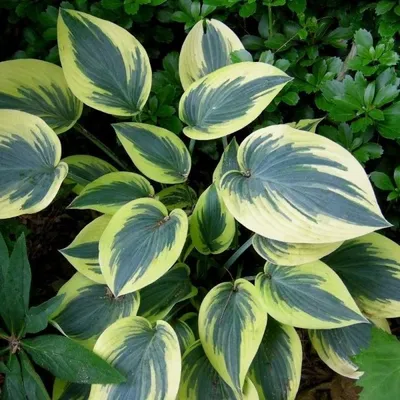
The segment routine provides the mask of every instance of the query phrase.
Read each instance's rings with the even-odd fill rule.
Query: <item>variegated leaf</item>
[[[185,352],[196,340],[194,333],[190,327],[186,322],[181,319],[176,319],[178,320],[171,321],[170,324],[173,328],[178,338],[181,354],[183,355]]]
[[[189,222],[190,234],[195,248],[202,254],[218,254],[223,252],[228,249],[236,233],[236,224],[234,218],[227,210],[221,196],[217,190],[216,185],[212,183],[201,195],[197,203]]]
[[[188,126],[183,129],[184,134],[192,139],[201,140],[209,140],[219,138],[235,132],[243,128],[256,119],[291,78],[282,71],[268,64],[255,62],[243,62],[221,68],[209,74],[190,85],[181,98],[179,106],[179,116]]]
[[[99,158],[88,155],[72,155],[61,160],[68,164],[69,169],[67,178],[64,183],[75,183],[76,185],[73,189],[74,193],[80,194],[85,186],[91,182],[104,175],[112,172],[116,172],[117,170],[113,165]]]
[[[232,283],[222,283],[214,287],[206,296],[201,305],[199,313],[199,333],[201,342],[208,359],[221,377],[239,398],[242,391],[247,372],[261,342],[267,322],[267,313],[259,293],[251,283],[244,279],[239,279]]]
[[[213,367],[207,357],[204,351],[200,339],[191,345],[185,353],[182,360],[182,377],[178,396],[176,400],[220,400],[224,399],[235,400],[258,400],[257,390],[249,379],[246,379],[243,392],[238,395],[228,386]]]
[[[321,329],[338,328],[360,323],[368,322],[362,315],[356,304],[343,283],[333,270],[321,261],[314,262],[293,267],[282,266],[266,263],[263,273],[258,274],[256,278],[256,286],[261,295],[269,314],[275,319],[284,324],[300,328]]]
[[[300,339],[294,328],[290,326],[283,325],[269,317],[268,325],[259,348],[250,368],[249,376],[256,387],[260,400],[268,400],[272,399],[283,400],[295,400],[300,384],[302,360],[302,347]]]
[[[113,125],[119,139],[130,157],[136,166],[144,175],[157,182],[170,184],[181,183],[187,180],[191,167],[191,159],[189,151],[181,139],[172,132],[162,128],[147,124],[137,123],[119,123]]]
[[[148,56],[144,48],[128,31],[113,23],[78,11],[67,9],[61,9],[58,20],[57,32],[60,57],[66,80],[73,93],[84,103],[91,107],[109,114],[124,116],[131,116],[140,112],[147,100],[151,87],[151,68]]]
[[[175,304],[190,298],[196,295],[198,291],[197,288],[192,285],[189,277],[190,273],[190,269],[186,264],[178,263],[161,277],[153,283],[140,290],[140,307],[138,313],[139,316],[143,316],[151,322],[164,318],[171,311]]]
[[[83,105],[72,93],[68,86],[64,76],[62,68],[51,63],[39,60],[29,59],[18,59],[2,62],[0,62],[0,109],[11,109],[23,111],[37,116],[44,120],[57,134],[65,132],[72,127],[81,116]]]
[[[182,85],[185,90],[194,82],[206,75],[232,63],[230,55],[233,51],[244,49],[244,47],[240,40],[231,29],[219,20],[212,19],[210,20],[201,20],[195,24],[184,41],[180,54],[179,61],[179,73]]]
[[[352,240],[347,241],[337,250],[325,258],[324,262],[332,268],[341,278],[352,295],[363,311],[369,316],[381,318],[391,318],[400,317],[400,246],[396,243],[382,235],[376,233],[372,233]]]
[[[127,172],[113,172],[102,176],[88,184],[79,195],[72,202],[68,207],[72,209],[90,209],[107,214],[114,214],[124,205],[131,201],[136,199],[154,196],[154,189],[147,179],[138,174]]]
[[[232,138],[232,139],[226,148],[225,148],[220,160],[213,174],[213,181],[218,187],[221,179],[224,174],[230,171],[239,170],[240,168],[237,159],[237,153],[239,147],[236,138]]]
[[[167,187],[156,194],[156,198],[164,204],[169,212],[177,208],[184,209],[193,207],[197,200],[197,195],[195,191],[191,187],[186,184],[180,184]]]
[[[220,189],[227,208],[239,222],[249,229],[263,236],[284,242],[305,243],[330,243],[357,237],[375,230],[390,226],[381,213],[371,185],[363,168],[355,158],[345,149],[327,138],[317,135],[309,135],[285,125],[275,125],[255,131],[242,142],[238,150],[238,161],[240,169],[225,173],[220,182]]]
[[[178,339],[172,327],[164,321],[157,321],[154,326],[142,317],[127,317],[119,320],[105,330],[96,343],[93,351],[112,365],[126,377],[126,383],[115,385],[92,385],[89,400],[139,399],[148,400],[175,400],[178,391],[181,372],[181,357]]]
[[[88,400],[90,392],[91,385],[87,384],[83,384],[67,382],[56,378],[54,382],[52,400]]]
[[[318,125],[324,118],[321,118],[317,119],[304,119],[297,122],[288,123],[287,125],[291,126],[291,127],[296,129],[310,132],[315,133]]]
[[[73,265],[76,270],[94,282],[104,284],[105,282],[104,278],[101,273],[99,262],[99,244],[100,238],[111,219],[111,216],[104,215],[104,216],[99,217],[90,223],[78,234],[70,245],[60,251],[69,262]]]
[[[24,214],[30,214],[38,212],[47,207],[55,197],[68,172],[68,167],[66,163],[60,162],[61,154],[61,144],[59,139],[52,129],[39,117],[17,110],[9,110],[1,109],[0,114],[0,219],[12,218]]]
[[[300,265],[318,260],[337,249],[343,242],[327,243],[315,243],[311,244],[303,243],[287,243],[267,238],[257,234],[254,234],[252,244],[258,254],[267,261],[273,264],[291,266]]]
[[[127,204],[118,210],[109,223],[100,240],[100,266],[106,282],[116,297],[136,291],[154,282],[167,272],[177,260],[184,246],[188,229],[188,223],[186,213],[179,209],[173,211],[169,214],[164,205],[155,199],[137,199]]]
[[[64,334],[89,348],[93,348],[96,341],[106,328],[119,319],[124,317],[135,316],[139,308],[140,300],[140,296],[138,292],[128,294],[116,299],[107,286],[107,285],[94,282],[90,280],[80,273],[76,273],[67,283],[62,286],[58,293],[60,295],[65,295],[59,308],[52,314],[51,319],[56,327]]]

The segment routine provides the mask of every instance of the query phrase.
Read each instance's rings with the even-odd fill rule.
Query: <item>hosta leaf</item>
[[[76,197],[68,207],[72,209],[90,209],[107,214],[115,214],[122,206],[131,201],[139,198],[148,197],[153,197],[155,192],[153,188],[147,179],[138,174],[127,172],[113,172],[103,176],[88,184],[83,190],[77,198]]]
[[[63,381],[57,378],[56,377],[53,388],[52,400],[88,400],[90,392],[91,385],[85,384],[74,383]]]
[[[127,31],[115,24],[75,10],[61,9],[58,20],[58,43],[61,62],[67,82],[73,93],[82,101],[89,106],[109,114],[124,116],[134,115],[141,111],[148,98],[151,87],[151,66],[146,52],[142,45]]]
[[[109,223],[111,219],[111,216],[104,215],[96,219],[87,225],[85,227],[75,238],[73,242],[67,247],[59,251],[73,265],[76,270],[88,278],[97,283],[105,283],[104,277],[102,276],[99,261],[99,243],[101,236]]]
[[[322,329],[337,328],[355,324],[367,322],[341,280],[327,265],[320,261],[292,267],[286,266],[278,266],[266,263],[263,273],[258,274],[256,278],[256,286],[259,290],[269,314],[281,323],[299,328]]]
[[[157,182],[172,184],[186,181],[191,168],[191,158],[188,149],[180,138],[172,132],[162,128],[147,124],[135,123],[119,123],[113,125],[118,137],[123,145],[128,154],[136,166],[144,175]]]
[[[73,190],[77,194],[79,194],[87,184],[106,174],[117,171],[117,169],[109,163],[99,158],[88,155],[72,155],[61,160],[68,164],[69,169],[67,178],[64,183],[77,183]]]
[[[68,86],[61,68],[51,63],[39,60],[29,59],[19,59],[2,62],[0,64],[0,109],[11,109],[23,111],[37,116],[41,118],[58,134],[66,131],[74,125],[81,115],[82,111],[82,104],[72,93]]]
[[[179,106],[179,116],[188,126],[183,129],[186,136],[198,140],[209,140],[225,136],[243,128],[256,119],[291,78],[282,71],[268,64],[255,62],[243,62],[221,68],[194,82],[185,92],[181,98]]]
[[[239,147],[235,138],[232,139],[226,148],[225,148],[220,160],[213,174],[213,180],[218,186],[220,181],[222,177],[225,173],[230,171],[239,169],[239,165],[237,159],[237,153]]]
[[[185,353],[182,360],[182,377],[178,396],[177,400],[218,400],[225,399],[258,400],[257,392],[252,382],[247,379],[244,386],[243,395],[237,395],[224,381],[213,367],[207,357],[204,351],[200,339],[192,344]]]
[[[24,214],[31,214],[41,211],[49,205],[56,195],[68,171],[68,165],[60,161],[61,155],[61,147],[60,140],[51,128],[42,120],[36,116],[15,110],[0,110],[0,219],[10,218]]]
[[[294,328],[290,326],[282,325],[278,322],[270,318],[260,346],[250,368],[249,376],[257,389],[260,400],[278,399],[295,400],[300,383],[302,359],[302,347],[300,339]]]
[[[169,212],[177,208],[181,208],[182,209],[191,207],[195,204],[197,199],[197,195],[195,191],[190,187],[186,184],[178,184],[166,188],[162,190],[156,194],[156,198],[164,204]]]
[[[94,351],[121,372],[127,377],[126,383],[118,385],[93,385],[90,394],[89,400],[134,399],[175,400],[179,386],[181,366],[181,356],[177,337],[171,326],[163,321],[157,321],[153,327],[147,320],[141,317],[130,317],[119,320],[109,327],[100,337],[95,346]]]
[[[316,132],[316,129],[318,125],[323,119],[324,118],[321,118],[317,119],[304,119],[297,122],[286,124],[298,130],[308,131],[314,133]]]
[[[324,258],[324,262],[332,268],[341,278],[353,297],[357,302],[362,310],[369,316],[373,316],[381,318],[392,318],[400,316],[400,246],[391,240],[377,233],[372,233],[346,242],[335,252]]]
[[[103,284],[99,284],[90,280],[80,273],[76,273],[67,283],[62,286],[57,295],[65,295],[61,304],[53,314],[51,318],[56,327],[64,334],[89,348],[93,348],[96,341],[106,328],[122,317],[136,316],[140,302],[140,297],[138,292],[128,294],[119,298],[115,298],[107,286]]]
[[[186,38],[181,49],[179,60],[179,74],[182,85],[185,90],[195,81],[212,72],[220,68],[232,64],[230,54],[234,51],[240,50],[244,48],[240,40],[230,28],[218,20],[213,19],[209,20],[201,20],[195,24]]]
[[[252,243],[254,248],[259,255],[267,261],[273,264],[279,265],[292,266],[299,265],[315,261],[331,253],[339,247],[344,242],[337,242],[324,244],[289,243],[282,242],[266,238],[260,235],[254,234]]]
[[[222,379],[228,384],[235,394],[239,396],[242,390],[247,372],[261,342],[267,322],[267,314],[259,294],[256,289],[248,280],[239,279],[232,283],[228,282],[217,285],[205,297],[201,305],[199,313],[199,331],[200,339],[207,357]]]
[[[236,224],[232,215],[228,212],[220,194],[217,189],[214,183],[201,194],[189,222],[190,234],[195,248],[202,254],[218,254],[223,252],[228,249],[235,235],[236,229]]]
[[[357,365],[353,362],[352,357],[360,352],[360,350],[369,347],[371,336],[372,324],[358,324],[342,328],[321,330],[309,330],[309,336],[314,348],[323,362],[327,364],[330,368],[339,374],[354,379],[359,378],[362,374]]]
[[[383,217],[378,205],[372,188],[364,169],[350,153],[338,144],[320,135],[312,135],[285,125],[275,125],[255,131],[244,140],[239,147],[238,156],[239,169],[227,173],[221,178],[220,187],[223,199],[228,209],[239,222],[249,229],[263,236],[284,242],[305,243],[331,243],[359,236],[391,225]]]
[[[181,352],[182,356],[188,348],[195,342],[196,338],[193,331],[187,323],[181,319],[176,319],[178,320],[173,321],[170,323],[174,330],[177,335]]]
[[[140,289],[152,283],[166,273],[177,260],[183,248],[187,236],[188,224],[186,213],[179,209],[172,211],[169,215],[164,205],[155,199],[139,199],[131,202],[122,207],[112,218],[100,240],[100,266],[105,280],[115,296],[123,295]]]
[[[178,263],[160,278],[153,283],[140,290],[140,307],[138,313],[138,315],[142,316],[151,322],[164,318],[171,310],[175,304],[184,300],[194,297],[198,292],[197,288],[192,285],[189,277],[190,273],[190,269],[186,264]]]

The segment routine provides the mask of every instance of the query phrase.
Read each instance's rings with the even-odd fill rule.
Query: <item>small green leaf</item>
[[[50,315],[52,315],[62,302],[64,295],[60,296],[56,296],[43,303],[38,306],[30,308],[27,314],[26,319],[26,333],[37,333],[43,330],[47,327],[48,323],[48,319]]]
[[[237,50],[231,53],[230,56],[232,63],[238,63],[246,61],[253,61],[253,58],[251,54],[247,50],[243,49],[239,50]]]
[[[25,324],[25,317],[28,309],[31,279],[31,273],[29,263],[27,256],[27,252],[24,233],[22,234],[17,241],[15,245],[9,261],[9,265],[6,264],[7,269],[3,271],[3,286],[0,295],[0,314],[10,332],[15,335],[21,335]]]
[[[112,383],[121,383],[126,380],[118,371],[101,358],[91,351],[65,337],[56,335],[44,335],[31,339],[27,339],[22,342],[23,349],[32,357],[33,361],[41,367],[47,370],[57,377],[70,382],[81,383],[99,384]]]
[[[300,99],[298,94],[295,92],[288,92],[282,96],[282,101],[287,104],[292,106],[297,104]]]
[[[1,389],[1,400],[26,400],[26,396],[21,373],[21,368],[18,360],[16,356],[12,355],[8,363],[7,362],[8,371],[5,377],[4,384]]]
[[[21,368],[23,383],[25,390],[26,395],[28,400],[51,400],[44,385],[40,377],[35,370],[31,362],[26,354],[23,351],[19,353],[19,357],[21,364]]]
[[[387,0],[382,0],[377,3],[375,11],[377,15],[381,15],[385,14],[392,9],[395,5],[395,1]]]
[[[380,189],[386,191],[390,191],[395,189],[395,188],[388,175],[384,174],[386,173],[378,172],[375,171],[371,173],[370,177],[375,186]]]
[[[382,111],[378,109],[374,109],[369,112],[368,111],[368,116],[377,121],[383,121],[385,119],[383,111]]]
[[[387,197],[387,201],[392,201],[398,199],[400,197],[400,193],[396,192],[397,191],[392,191],[392,193],[391,191]]]
[[[247,18],[254,14],[256,12],[257,6],[256,2],[252,3],[247,3],[241,6],[239,10],[239,15],[243,18]]]
[[[396,184],[396,185],[400,190],[400,166],[399,166],[395,169],[394,174],[394,180]]]
[[[400,344],[397,338],[378,328],[372,328],[372,334],[371,341],[368,348],[364,349],[357,355],[353,357],[354,362],[358,365],[359,369],[364,372],[357,382],[357,385],[363,388],[360,396],[360,400],[382,400],[397,399],[399,394],[400,378]]]
[[[365,47],[369,49],[369,48],[373,46],[373,39],[371,33],[364,29],[359,29],[355,34],[355,41],[357,45]]]
[[[376,143],[366,143],[353,152],[353,154],[361,163],[365,163],[371,159],[377,159],[381,157],[383,153],[383,149],[381,145]]]
[[[288,8],[292,11],[298,14],[304,13],[304,12],[306,9],[307,1],[305,0],[288,0]]]

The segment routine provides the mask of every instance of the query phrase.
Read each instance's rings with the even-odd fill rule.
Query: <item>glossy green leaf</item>
[[[182,85],[185,90],[194,82],[208,74],[232,63],[230,57],[231,53],[244,48],[240,40],[230,28],[220,21],[214,19],[208,20],[207,19],[198,21],[191,30],[183,43],[179,58],[179,74]]]
[[[67,163],[69,168],[67,178],[64,183],[77,183],[73,190],[76,194],[80,194],[84,187],[98,178],[106,174],[117,171],[115,167],[109,163],[99,158],[88,155],[72,155],[61,160],[66,163]]]
[[[64,296],[61,304],[53,314],[51,318],[54,325],[64,334],[89,348],[93,348],[96,341],[106,328],[119,319],[124,317],[135,316],[139,308],[140,300],[139,292],[132,293],[116,298],[114,296],[106,285],[94,282],[77,272],[67,283],[62,286],[58,293],[59,296]]]
[[[260,235],[256,234],[253,237],[252,245],[258,254],[267,261],[273,264],[279,265],[292,266],[299,265],[311,262],[316,261],[336,250],[343,242],[327,243],[316,243],[312,244],[300,243],[288,243],[266,238]]]
[[[21,365],[21,371],[23,382],[27,400],[51,400],[44,385],[40,377],[36,371],[35,371],[34,367],[25,352],[20,352],[18,355]]]
[[[63,381],[57,378],[56,378],[54,383],[53,390],[52,400],[88,400],[90,392],[91,385],[85,384],[74,383]]]
[[[108,363],[94,353],[64,336],[52,335],[44,335],[29,339],[24,339],[22,343],[22,347],[31,357],[36,364],[52,373],[56,377],[72,382],[81,383],[120,383],[125,381],[124,376],[122,375]]]
[[[23,111],[37,116],[44,120],[57,134],[65,132],[73,126],[80,117],[82,112],[82,104],[71,92],[64,77],[63,71],[60,67],[45,61],[30,59],[19,59],[0,62],[0,109],[11,109]]]
[[[77,271],[93,281],[99,283],[106,283],[101,272],[99,261],[99,242],[102,235],[111,220],[111,216],[104,215],[104,216],[99,217],[87,225],[83,229],[75,238],[73,242],[67,247],[59,251],[74,267]]]
[[[154,282],[167,272],[177,260],[184,246],[187,234],[188,224],[186,213],[179,209],[173,211],[169,214],[163,204],[153,199],[139,199],[131,202],[122,207],[111,219],[100,240],[100,264],[102,273],[106,282],[116,297],[136,291]]]
[[[48,325],[49,318],[60,305],[63,300],[63,296],[56,296],[44,302],[38,306],[32,307],[28,310],[26,317],[26,333],[37,333],[44,330]]]
[[[26,396],[25,389],[23,384],[22,375],[20,364],[16,356],[17,355],[12,355],[7,363],[8,371],[5,377],[4,382],[1,393],[2,397],[0,398],[3,400],[26,400]]]
[[[282,325],[278,322],[270,318],[260,346],[250,368],[249,375],[257,390],[260,400],[278,399],[295,400],[300,384],[302,360],[302,347],[300,339],[294,328],[286,325]]]
[[[103,176],[88,184],[79,195],[72,202],[68,207],[72,209],[91,209],[106,214],[115,214],[122,206],[135,199],[154,196],[154,189],[147,179],[138,174],[127,172],[113,172]]]
[[[261,295],[269,314],[275,319],[284,324],[300,328],[321,329],[337,328],[367,322],[362,315],[353,299],[343,283],[333,270],[321,261],[314,262],[293,267],[282,266],[266,263],[263,273],[258,274],[256,278],[256,286]]]
[[[186,136],[198,140],[209,140],[219,138],[235,132],[243,128],[256,119],[291,78],[282,71],[268,64],[255,62],[245,62],[227,66],[219,69],[198,80],[189,86],[181,98],[179,106],[179,116],[188,126],[183,129]]]
[[[191,158],[188,149],[180,138],[172,132],[162,128],[147,124],[135,123],[119,123],[113,125],[119,139],[130,157],[136,166],[144,175],[157,182],[172,184],[181,183],[187,180],[191,167]]]
[[[74,10],[61,9],[59,14],[57,30],[59,52],[62,66],[68,85],[74,94],[82,101],[89,106],[105,113],[122,116],[131,116],[140,112],[147,100],[151,87],[151,68],[147,54],[142,45],[126,30],[111,22]]]
[[[138,315],[144,317],[150,322],[154,322],[159,319],[163,319],[172,309],[177,303],[193,297],[197,294],[198,289],[191,284],[190,277],[190,269],[186,264],[178,263],[156,281],[140,290],[140,305]]]
[[[68,171],[68,165],[60,161],[61,155],[61,147],[60,140],[51,128],[40,118],[24,112],[15,110],[0,110],[0,219],[10,218],[24,214],[31,214],[41,211],[49,205],[56,195]]]
[[[330,255],[324,258],[324,262],[332,268],[340,277],[359,306],[368,316],[372,316],[380,318],[392,318],[400,316],[400,246],[391,240],[377,233],[372,233],[346,242],[337,250]]]
[[[239,222],[249,229],[263,236],[284,242],[305,243],[331,243],[359,236],[390,225],[384,218],[379,208],[372,188],[364,169],[354,157],[341,146],[326,138],[319,135],[309,135],[285,125],[275,125],[255,131],[242,142],[238,150],[238,161],[240,169],[225,173],[220,182],[220,187],[223,199],[228,209]]]
[[[0,315],[9,331],[13,335],[19,337],[24,332],[29,303],[31,279],[31,272],[27,254],[27,249],[23,233],[16,242],[8,262],[0,265],[3,283],[0,291]]]
[[[142,317],[132,317],[119,320],[109,327],[100,337],[95,346],[94,351],[125,375],[127,379],[126,383],[118,385],[93,385],[90,394],[89,400],[136,399],[175,400],[179,386],[181,366],[181,358],[178,340],[176,334],[169,324],[163,321],[157,321],[154,326]]]
[[[226,208],[222,198],[217,189],[214,183],[201,194],[189,222],[190,234],[195,248],[202,254],[218,254],[223,252],[228,249],[236,233],[236,224],[233,217]]]
[[[222,283],[214,287],[206,296],[201,305],[199,313],[199,333],[201,342],[208,359],[221,377],[235,393],[235,395],[240,396],[247,372],[261,342],[267,322],[267,313],[259,293],[249,281],[243,279],[239,279],[232,283]]]

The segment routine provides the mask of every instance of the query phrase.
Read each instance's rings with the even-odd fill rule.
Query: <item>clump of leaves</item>
[[[124,377],[104,360],[92,352],[73,341],[61,335],[48,334],[36,335],[47,328],[49,316],[60,306],[63,296],[57,296],[37,306],[29,307],[29,301],[31,282],[31,272],[27,254],[25,239],[23,233],[16,242],[11,255],[2,236],[0,235],[0,346],[0,373],[5,375],[4,385],[2,389],[2,399],[6,400],[25,399],[50,399],[41,378],[35,370],[33,363],[47,370],[56,377],[78,383],[120,383],[124,381]]]
[[[387,197],[387,201],[392,201],[396,200],[400,198],[400,165],[394,171],[393,175],[393,179],[386,174],[382,172],[375,171],[371,173],[370,177],[375,186],[379,189],[383,191],[389,192]]]

